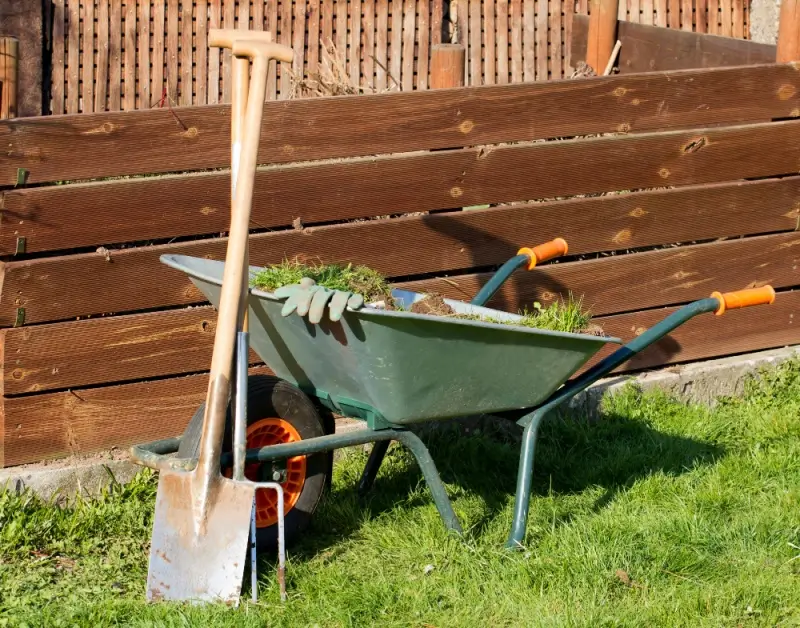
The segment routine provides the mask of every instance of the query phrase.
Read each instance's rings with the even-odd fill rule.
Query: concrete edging
[[[671,367],[643,373],[608,378],[600,381],[572,400],[569,408],[591,417],[598,414],[603,397],[618,391],[627,384],[632,383],[644,390],[660,389],[693,403],[712,404],[719,396],[731,396],[741,394],[748,375],[763,367],[774,365],[800,355],[800,345]],[[0,486],[19,492],[27,488],[47,500],[55,496],[96,495],[113,481],[120,483],[129,482],[140,469],[119,452],[109,452],[81,459],[72,459],[0,469]],[[343,420],[337,422],[337,432],[359,429],[359,421]]]

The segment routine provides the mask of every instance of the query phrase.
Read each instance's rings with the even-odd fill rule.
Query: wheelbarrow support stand
[[[546,415],[565,402],[569,400],[652,344],[656,342],[697,315],[712,312],[723,313],[725,309],[725,298],[730,295],[713,296],[713,297],[699,300],[685,306],[667,317],[604,359],[556,392],[549,400],[517,421],[524,429],[520,455],[512,528],[506,544],[506,548],[513,549],[520,548],[525,536],[531,491],[533,466],[539,426]],[[757,304],[764,300],[743,305]],[[731,293],[735,295],[743,293]]]

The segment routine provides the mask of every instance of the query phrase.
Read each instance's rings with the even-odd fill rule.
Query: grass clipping
[[[386,309],[401,310],[391,297],[391,288],[384,276],[367,266],[326,264],[309,265],[287,260],[260,270],[251,280],[251,286],[271,292],[282,286],[298,283],[304,276],[313,279],[317,284],[333,290],[349,291],[362,295],[367,303],[383,302]],[[581,300],[569,297],[544,306],[535,301],[532,311],[524,310],[520,312],[521,320],[512,321],[474,314],[458,314],[437,294],[428,294],[424,299],[411,305],[410,311],[414,313],[564,332],[582,333],[603,336],[602,329],[591,323],[591,315],[583,309]]]

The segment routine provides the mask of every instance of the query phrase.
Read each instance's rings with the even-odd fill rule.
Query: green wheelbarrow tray
[[[367,443],[375,443],[358,486],[360,494],[370,489],[392,439],[401,442],[417,460],[445,526],[460,534],[461,528],[434,463],[424,444],[408,427],[416,423],[484,413],[505,416],[523,427],[512,528],[506,546],[519,549],[524,539],[531,492],[533,463],[539,425],[549,413],[697,315],[774,302],[775,292],[770,286],[725,294],[716,293],[683,306],[573,379],[568,379],[607,343],[620,343],[619,339],[547,331],[467,320],[420,315],[402,311],[385,311],[373,305],[345,313],[341,322],[313,325],[300,315],[281,316],[282,302],[271,294],[253,289],[249,295],[249,315],[252,347],[275,373],[341,414],[366,420],[370,428],[246,450],[245,462],[262,463]],[[224,263],[184,256],[162,256],[163,263],[186,273],[215,306],[219,300]],[[500,268],[469,304],[450,300],[446,301],[456,312],[485,314],[497,319],[517,320],[516,315],[481,307],[514,271],[529,262],[529,255],[519,253]],[[183,437],[137,445],[130,450],[134,462],[156,469],[191,468],[197,461],[175,457]],[[406,307],[424,295],[395,289],[392,295]],[[230,454],[224,454],[220,464],[230,465]]]
[[[542,403],[607,343],[621,343],[620,339],[572,333],[562,333],[496,323],[416,314],[407,311],[386,311],[370,303],[358,311],[346,311],[340,322],[309,323],[305,317],[280,315],[283,302],[270,293],[252,288],[248,297],[251,347],[277,376],[292,383],[339,414],[367,421],[372,429],[396,427],[475,414],[488,414],[533,407]],[[195,257],[166,255],[160,259],[168,266],[184,272],[215,307],[219,304],[224,263]],[[521,316],[453,300],[446,300],[456,313],[477,314],[499,320],[519,320]],[[391,294],[403,310],[425,295],[396,289]]]

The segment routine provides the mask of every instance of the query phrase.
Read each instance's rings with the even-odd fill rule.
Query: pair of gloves
[[[308,315],[308,321],[315,325],[322,320],[326,306],[328,306],[330,320],[335,322],[340,320],[346,308],[357,310],[363,306],[364,300],[361,295],[346,291],[332,290],[319,285],[311,278],[303,278],[299,283],[280,287],[274,293],[276,297],[281,299],[286,298],[281,314],[285,317],[295,312],[302,317]]]

